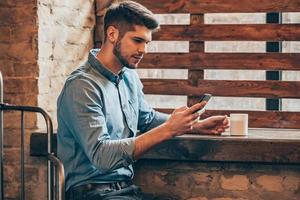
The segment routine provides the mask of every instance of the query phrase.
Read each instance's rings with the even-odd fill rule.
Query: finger
[[[196,129],[194,128],[198,125],[195,125],[198,123],[197,120],[194,120],[188,123],[189,128],[190,127],[192,127],[192,129]]]
[[[213,118],[215,122],[222,122],[222,125],[226,119],[226,116],[224,115],[218,115],[216,116],[212,116],[215,118]]]
[[[221,135],[222,133],[223,132],[218,132],[214,135]]]
[[[184,132],[191,132],[193,129],[193,127],[191,123],[187,125],[184,127],[183,133]]]
[[[231,126],[228,125],[226,126],[222,126],[223,129],[227,129]]]
[[[222,134],[224,131],[223,129],[217,129],[215,134],[218,135]]]
[[[174,110],[174,112],[181,112],[188,109],[188,107],[187,106],[184,106],[180,107]]]
[[[200,117],[200,114],[197,112],[191,115],[191,121],[194,121]]]
[[[190,126],[189,132],[190,131],[194,130],[193,129],[193,126]]]
[[[208,102],[205,101],[195,104],[185,111],[186,112],[188,113],[186,114],[191,114],[197,112],[197,111],[202,109],[206,104]]]
[[[221,129],[217,128],[213,129],[211,129],[210,132],[210,134],[214,135],[218,135],[221,134]]]
[[[229,121],[227,121],[226,116],[213,116],[213,120],[212,121],[216,124],[214,125],[221,126],[228,126],[229,125]]]
[[[228,122],[227,124],[223,124],[217,127],[219,127],[225,129],[229,128],[230,126],[230,124]]]
[[[225,119],[223,121],[223,125],[228,125],[229,123],[229,119],[227,115],[225,115]]]
[[[220,133],[225,132],[225,129],[223,128],[219,128],[216,130]]]

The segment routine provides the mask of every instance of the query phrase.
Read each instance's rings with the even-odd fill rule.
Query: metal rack
[[[50,117],[43,109],[39,107],[27,106],[11,105],[3,103],[3,79],[0,71],[0,199],[4,199],[3,178],[3,111],[21,111],[21,163],[20,174],[21,182],[20,199],[23,200],[25,199],[25,184],[24,173],[25,175],[24,149],[25,133],[24,116],[25,112],[33,112],[41,114],[45,120],[47,131],[48,142],[47,147],[47,153],[48,165],[47,163],[48,179],[47,184],[48,200],[58,199],[59,200],[65,200],[65,184],[64,169],[63,165],[59,159],[54,154],[52,141],[53,137],[53,128],[52,121]]]

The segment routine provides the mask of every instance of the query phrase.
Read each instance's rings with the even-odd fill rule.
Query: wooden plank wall
[[[200,95],[206,92],[211,93],[215,96],[226,97],[252,97],[275,98],[289,98],[300,99],[300,81],[282,81],[232,80],[204,80],[204,69],[220,69],[275,70],[300,71],[300,54],[296,53],[207,53],[203,50],[205,41],[300,41],[300,24],[204,24],[204,13],[211,13],[284,12],[300,12],[300,0],[294,0],[192,0],[157,0],[153,1],[145,0],[135,0],[144,5],[157,14],[176,13],[190,13],[190,25],[162,25],[161,30],[153,34],[153,40],[166,41],[189,41],[189,53],[150,53],[145,56],[139,67],[147,69],[188,69],[188,80],[168,79],[142,79],[144,86],[144,93],[149,94],[180,95],[186,95],[188,98],[188,107],[198,101]],[[250,119],[250,127],[269,128],[300,128],[300,112],[262,111],[248,111],[210,110],[206,112],[205,117],[216,114],[227,114],[235,112],[240,112],[249,113]],[[103,10],[97,9],[97,24],[95,38],[95,46],[99,47],[101,43],[100,33],[102,29],[100,25],[101,17]],[[98,0],[97,3],[99,8],[104,1]],[[159,109],[165,112],[171,112],[171,109]]]

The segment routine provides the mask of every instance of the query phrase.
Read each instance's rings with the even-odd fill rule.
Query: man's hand
[[[192,130],[192,128],[199,117],[200,115],[197,111],[202,109],[205,106],[206,102],[202,102],[194,105],[189,108],[185,106],[174,110],[170,117],[164,124],[164,125],[169,131],[171,137],[181,135],[186,133]]]
[[[229,120],[227,116],[223,116],[220,115],[216,116],[212,116],[203,120],[200,121],[194,124],[192,129],[189,133],[198,134],[219,135],[221,135],[221,133],[225,132],[225,129],[229,128]]]
[[[197,111],[201,109],[205,106],[206,102],[202,102],[194,105],[189,108],[185,106],[174,110],[174,111],[166,122],[159,126],[154,128],[147,132],[138,136],[135,140],[134,159],[137,159],[143,154],[151,148],[156,145],[175,136],[178,136],[187,133],[192,130],[192,128],[195,124],[200,115]]]

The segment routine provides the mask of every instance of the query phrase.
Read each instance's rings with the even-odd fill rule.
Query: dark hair
[[[120,32],[122,37],[127,31],[133,30],[133,26],[136,25],[142,25],[146,27],[151,30],[155,30],[159,28],[159,23],[155,18],[153,13],[145,7],[142,5],[133,1],[125,1],[113,4],[108,8],[104,17],[104,41],[106,41],[107,33],[106,33],[109,26],[115,26]]]

